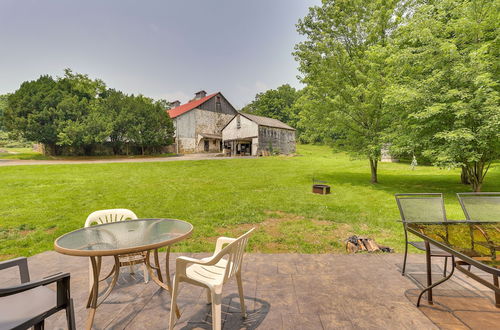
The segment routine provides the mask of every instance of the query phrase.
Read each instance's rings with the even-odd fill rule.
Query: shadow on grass
[[[450,197],[459,192],[468,192],[472,191],[470,186],[461,184],[459,174],[455,173],[433,175],[427,173],[406,175],[402,173],[395,174],[391,173],[379,173],[379,183],[375,184],[370,184],[370,173],[364,173],[342,172],[328,173],[318,173],[317,177],[331,184],[333,190],[335,185],[350,185],[364,187],[386,192],[390,194],[403,193],[442,193]],[[482,191],[500,191],[500,173],[487,173]]]

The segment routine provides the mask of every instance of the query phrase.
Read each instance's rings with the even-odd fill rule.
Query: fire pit
[[[326,194],[330,194],[330,186],[325,184],[313,184],[313,187],[312,192],[317,194],[321,194],[325,195]]]

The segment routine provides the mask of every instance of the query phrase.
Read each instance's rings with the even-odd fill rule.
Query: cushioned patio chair
[[[246,318],[246,312],[243,291],[241,273],[241,269],[244,251],[250,235],[254,229],[253,228],[238,238],[233,238],[221,237],[217,239],[216,245],[214,253],[211,257],[200,259],[185,257],[178,257],[176,260],[176,273],[174,279],[170,317],[170,329],[174,328],[176,313],[175,315],[177,297],[179,290],[179,283],[184,282],[203,287],[208,288],[208,296],[212,306],[212,328],[217,330],[221,328],[221,309],[222,291],[223,285],[229,281],[232,277],[236,277],[238,287],[242,316]]]
[[[48,317],[61,310],[66,310],[67,325],[68,329],[76,329],[73,302],[70,295],[70,273],[64,273],[55,274],[37,281],[30,281],[27,259],[23,257],[1,262],[0,263],[0,270],[18,266],[19,269],[21,284],[4,288],[0,288],[0,329],[27,329],[31,327],[38,329],[44,329],[44,320]],[[56,283],[56,292],[45,285]]]
[[[101,210],[93,212],[87,217],[84,227],[88,227],[97,224],[102,224],[121,221],[128,220],[133,220],[138,218],[134,212],[130,210],[126,209],[108,209],[106,210]],[[119,255],[120,267],[125,266],[130,266],[130,272],[134,274],[133,265],[138,264],[143,264],[144,281],[148,284],[149,278],[149,273],[144,263],[145,253],[134,253],[120,256]],[[92,279],[91,275],[93,271],[91,264],[89,260],[89,289],[93,288],[92,287]]]
[[[405,275],[408,250],[408,244],[409,244],[420,250],[425,251],[425,242],[421,241],[408,241],[407,223],[416,222],[446,222],[447,220],[444,204],[444,200],[441,193],[408,193],[406,194],[395,194],[396,201],[398,206],[403,224],[405,237],[405,250],[402,271],[402,275]],[[431,257],[445,257],[443,276],[446,276],[447,263],[448,257],[452,257],[449,253],[431,244],[430,247],[430,253]]]

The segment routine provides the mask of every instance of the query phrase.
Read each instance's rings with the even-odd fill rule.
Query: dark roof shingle
[[[258,124],[258,125],[270,127],[286,129],[291,130],[295,130],[295,129],[279,120],[271,118],[245,113],[240,112],[240,115]]]

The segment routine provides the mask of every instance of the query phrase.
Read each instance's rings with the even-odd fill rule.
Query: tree
[[[52,77],[45,75],[36,80],[22,83],[19,89],[8,97],[8,106],[5,110],[4,117],[4,125],[13,135],[22,137],[28,140],[43,143],[52,153],[56,153],[56,144],[58,140],[58,123],[61,115],[57,110],[57,106],[64,97],[64,93],[58,88],[57,83]]]
[[[157,151],[158,148],[172,143],[173,131],[174,133],[173,123],[164,108],[165,101],[159,101],[155,102],[151,99],[140,95],[136,96],[132,95],[126,97],[125,105],[122,109],[121,114],[127,118],[131,118],[127,127],[125,135],[126,139],[132,142],[141,148],[141,154],[145,154],[147,147],[153,151]]]
[[[29,140],[45,144],[48,153],[57,154],[64,152],[68,154],[79,154],[83,151],[87,155],[91,155],[96,145],[111,145],[114,154],[121,154],[125,143],[139,146],[144,154],[145,150],[155,151],[172,142],[173,124],[165,110],[166,101],[162,100],[155,102],[147,97],[130,95],[111,89],[107,89],[103,81],[89,78],[87,75],[74,73],[67,68],[63,77],[53,78],[49,76],[42,76],[37,80],[23,83],[17,91],[8,97],[8,105],[5,111],[5,122],[8,130]]]
[[[8,94],[3,94],[5,95],[0,95],[0,131],[4,130],[3,121],[4,112],[7,107],[8,103]]]
[[[499,60],[499,27],[498,14],[500,7],[500,1],[470,0],[422,1],[409,23],[396,32],[395,43],[395,50],[391,59],[397,77],[392,93],[388,95],[387,101],[399,109],[401,122],[394,134],[400,137],[393,140],[401,151],[416,151],[429,158],[436,165],[447,168],[462,167],[462,181],[469,181],[474,191],[480,191],[481,187],[492,161],[500,157]]]
[[[299,63],[299,69],[302,74],[301,81],[307,85],[308,94],[313,98],[319,106],[308,110],[317,120],[307,123],[317,126],[319,130],[338,137],[334,142],[335,146],[347,151],[353,155],[369,158],[371,173],[371,183],[378,183],[377,166],[386,130],[391,122],[390,110],[383,101],[389,80],[387,73],[387,60],[389,53],[388,43],[392,33],[401,22],[401,18],[405,14],[407,5],[405,1],[395,0],[323,0],[322,5],[310,8],[309,14],[297,24],[298,32],[308,39],[296,45],[295,56]]]
[[[276,89],[271,89],[256,95],[254,101],[244,107],[241,111],[253,114],[277,119],[295,128],[298,117],[298,109],[293,107],[294,104],[300,95],[300,92],[288,84],[284,84]]]

